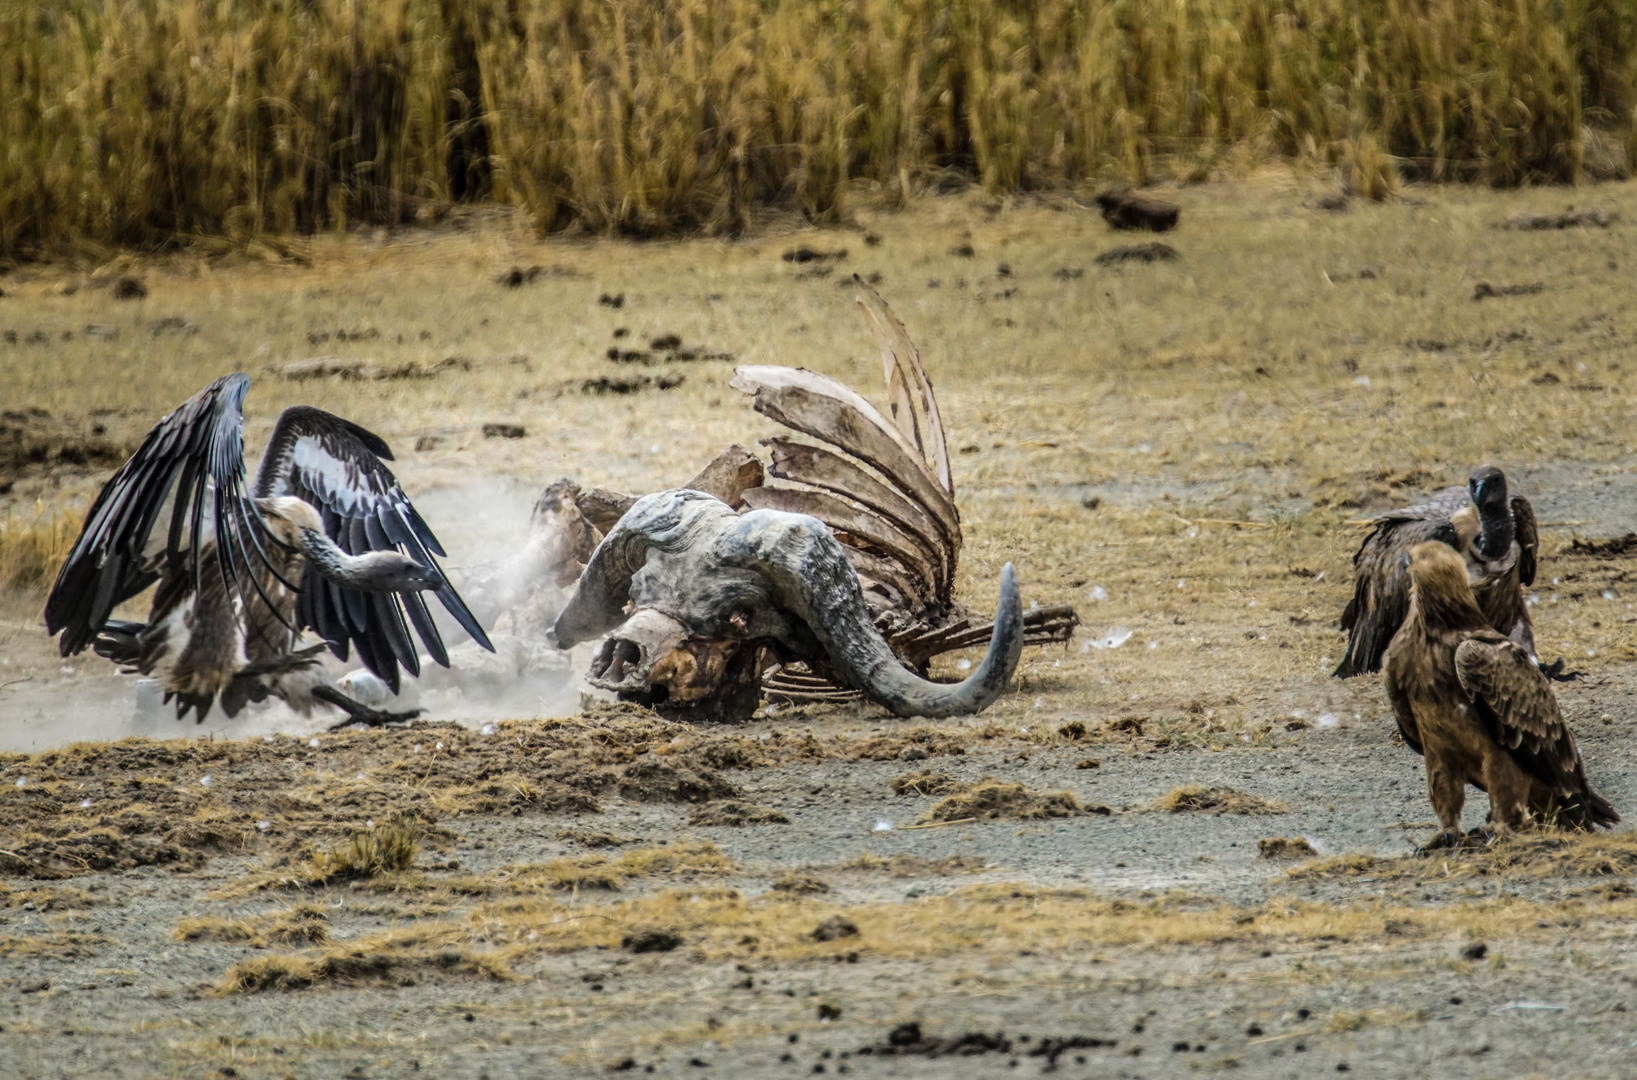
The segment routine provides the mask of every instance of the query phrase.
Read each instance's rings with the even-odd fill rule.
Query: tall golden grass
[[[0,515],[0,589],[41,589],[52,581],[72,547],[82,524],[83,512],[36,502],[31,511],[24,513],[14,509]]]
[[[738,0],[103,0],[0,0],[0,255],[80,239],[143,246],[194,236],[303,231],[438,215],[451,201],[490,199],[525,210],[543,231],[571,224],[624,233],[741,229],[763,205],[798,209],[818,219],[837,214],[860,183],[891,200],[918,188],[975,180],[996,191],[1079,185],[1097,178],[1207,177],[1232,150],[1330,163],[1361,193],[1379,195],[1404,175],[1503,184],[1577,179],[1590,123],[1622,167],[1632,152],[1637,12],[1618,0]]]

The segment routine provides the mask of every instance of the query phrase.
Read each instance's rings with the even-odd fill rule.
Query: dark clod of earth
[[[683,384],[685,376],[678,374],[654,377],[643,375],[616,377],[600,377],[584,380],[581,384],[581,393],[587,395],[625,395],[639,392],[650,387],[665,392]]]
[[[812,248],[805,245],[783,252],[782,260],[800,265],[808,263],[839,260],[847,257],[847,249],[824,250]]]
[[[1480,961],[1486,958],[1488,954],[1487,942],[1474,942],[1464,947],[1461,951],[1462,958],[1469,961]]]
[[[661,929],[643,931],[623,937],[621,945],[623,949],[636,954],[673,951],[684,943],[683,937],[676,931]]]
[[[1094,261],[1100,264],[1107,265],[1131,261],[1150,263],[1158,261],[1168,261],[1178,259],[1180,254],[1175,249],[1164,243],[1158,241],[1145,244],[1123,246],[1112,249],[1097,256]]]
[[[602,293],[597,300],[600,305],[615,309],[622,309],[626,300],[625,294],[623,292],[616,294]]]
[[[1107,192],[1097,196],[1094,201],[1100,206],[1102,215],[1109,225],[1118,230],[1146,230],[1156,232],[1168,231],[1176,226],[1181,209],[1175,204],[1126,192]]]
[[[830,942],[846,938],[859,936],[860,932],[857,926],[851,921],[838,915],[829,918],[820,923],[812,932],[811,937],[815,940],[821,942]]]
[[[520,439],[524,437],[526,433],[524,426],[508,423],[485,423],[482,427],[483,438],[495,438]]]
[[[1545,288],[1543,283],[1531,283],[1496,286],[1486,281],[1480,281],[1475,285],[1472,298],[1474,302],[1493,297],[1533,295],[1543,292]]]
[[[976,258],[976,252],[973,246],[969,243],[963,243],[951,248],[949,254],[955,257],[964,258]]]
[[[148,294],[148,289],[141,279],[132,275],[122,275],[113,283],[112,294],[115,299],[125,300],[145,298]]]

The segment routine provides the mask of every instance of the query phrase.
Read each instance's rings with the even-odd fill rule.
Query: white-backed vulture
[[[396,693],[400,667],[413,675],[421,670],[410,624],[435,662],[447,666],[447,652],[420,594],[429,590],[476,641],[488,648],[487,636],[436,564],[444,551],[383,463],[393,456],[384,441],[358,425],[312,407],[295,406],[281,413],[247,494],[241,408],[250,380],[242,373],[219,378],[159,421],[97,496],[47,600],[43,619],[65,657],[89,647],[118,664],[160,678],[167,702],[176,697],[179,719],[194,710],[200,722],[217,699],[228,716],[273,694],[304,715],[320,702],[346,711],[350,722],[381,723],[414,715],[382,712],[354,700],[335,685],[317,658],[325,644],[344,661],[355,647],[361,661]],[[157,583],[150,613],[145,623],[110,619],[113,609]],[[305,629],[315,631],[324,644],[301,645]]]
[[[1379,670],[1385,650],[1405,618],[1409,605],[1409,585],[1402,558],[1415,544],[1438,540],[1460,553],[1466,562],[1471,588],[1491,627],[1514,641],[1537,663],[1538,655],[1523,590],[1535,580],[1539,543],[1535,514],[1527,498],[1510,494],[1502,470],[1486,465],[1472,469],[1467,487],[1446,487],[1426,503],[1383,513],[1354,556],[1355,590],[1341,618],[1340,628],[1350,634],[1345,654],[1333,674],[1345,678]],[[1562,659],[1542,669],[1549,678],[1566,678]]]

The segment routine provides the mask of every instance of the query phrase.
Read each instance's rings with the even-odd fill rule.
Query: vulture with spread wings
[[[1446,544],[1421,542],[1400,558],[1412,592],[1408,616],[1385,652],[1384,684],[1405,743],[1425,758],[1429,796],[1442,828],[1422,846],[1424,850],[1461,843],[1460,818],[1468,783],[1488,793],[1491,805],[1490,823],[1481,833],[1492,836],[1531,820],[1574,828],[1610,827],[1621,819],[1610,803],[1591,789],[1575,740],[1565,723],[1550,684],[1529,655],[1516,642],[1492,629],[1470,586],[1466,561]]]
[[[246,486],[241,407],[250,379],[241,373],[220,377],[160,421],[99,494],[47,600],[43,618],[64,657],[92,649],[128,669],[160,677],[167,702],[176,697],[179,719],[193,710],[201,722],[216,700],[231,718],[249,702],[276,695],[305,716],[319,702],[345,711],[349,722],[377,724],[416,715],[371,709],[339,690],[317,659],[325,644],[343,661],[355,647],[362,662],[396,693],[401,669],[418,676],[421,663],[410,625],[436,663],[447,666],[447,652],[420,592],[429,591],[482,647],[489,639],[435,562],[445,553],[383,462],[393,457],[384,441],[358,425],[312,407],[294,406],[280,414],[251,487]],[[146,623],[111,619],[115,607],[157,584]],[[324,644],[301,645],[307,628]]]
[[[1476,600],[1491,627],[1517,644],[1534,662],[1539,660],[1523,590],[1535,580],[1539,543],[1536,518],[1527,498],[1509,494],[1503,471],[1487,464],[1472,469],[1467,486],[1442,489],[1427,503],[1391,511],[1375,518],[1376,526],[1355,553],[1356,589],[1343,613],[1340,627],[1350,635],[1346,651],[1333,675],[1345,678],[1380,670],[1385,651],[1404,620],[1409,607],[1409,583],[1403,557],[1418,543],[1438,540],[1462,555]],[[1548,678],[1568,679],[1579,673],[1563,673],[1563,659],[1541,669]]]

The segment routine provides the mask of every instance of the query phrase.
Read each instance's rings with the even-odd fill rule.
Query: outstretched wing
[[[399,551],[424,566],[437,567],[436,557],[446,554],[382,460],[393,459],[386,442],[362,427],[313,407],[293,406],[281,413],[255,479],[256,497],[294,496],[318,510],[329,538],[353,556],[374,551]],[[365,665],[397,692],[400,666],[414,676],[420,674],[420,657],[408,630],[411,624],[434,661],[447,667],[448,654],[422,596],[417,593],[368,593],[340,586],[307,568],[296,610],[297,618],[327,640],[337,656],[344,660],[353,646]],[[446,583],[434,593],[457,622],[483,647],[493,649],[484,631],[453,587]]]
[[[238,373],[219,378],[158,422],[135,453],[105,485],[88,512],[81,533],[57,577],[43,613],[49,633],[60,633],[59,650],[64,656],[81,652],[105,626],[113,609],[168,574],[185,574],[198,591],[202,546],[215,539],[221,557],[217,561],[230,593],[237,592],[243,604],[267,603],[282,623],[287,617],[262,594],[260,568],[278,573],[267,561],[266,546],[275,543],[245,493],[242,430],[242,402],[250,381],[247,375]],[[170,511],[161,547],[153,534],[169,503]]]
[[[1384,515],[1354,556],[1355,591],[1343,613],[1340,627],[1350,635],[1345,655],[1333,674],[1345,678],[1379,670],[1388,645],[1408,614],[1411,582],[1403,559],[1416,544],[1426,541],[1439,541],[1455,547],[1457,538],[1448,516],[1426,511],[1439,505],[1438,501]]]
[[[1455,652],[1456,673],[1463,689],[1473,701],[1491,737],[1510,753],[1519,766],[1559,796],[1574,824],[1611,825],[1620,819],[1610,804],[1591,791],[1576,743],[1564,720],[1549,683],[1523,648],[1495,632],[1486,631],[1464,640]]]

